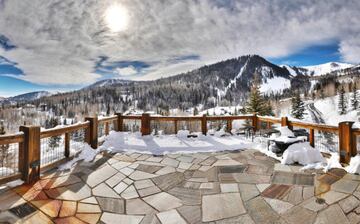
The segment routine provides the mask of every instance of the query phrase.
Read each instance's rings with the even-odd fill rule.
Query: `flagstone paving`
[[[185,154],[154,155],[135,153],[100,154],[91,162],[81,162],[69,171],[51,171],[42,175],[41,179],[33,185],[18,185],[14,183],[0,188],[0,223],[87,223],[91,223],[177,224],[186,223],[190,224],[205,223],[213,224],[238,223],[320,223],[360,223],[360,176],[348,174],[343,169],[333,169],[325,173],[319,170],[301,171],[300,166],[287,166],[254,150],[243,151]]]

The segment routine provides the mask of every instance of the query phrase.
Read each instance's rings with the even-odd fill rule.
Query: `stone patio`
[[[185,154],[173,154],[158,156],[136,153],[101,154],[92,163],[80,163],[70,171],[64,172],[51,171],[43,175],[35,185],[3,186],[0,191],[0,223],[135,223],[169,224],[194,223],[351,223],[360,223],[360,176],[351,175],[337,168],[325,173],[316,170],[300,171],[299,166],[285,166],[270,158],[254,150],[225,152]]]

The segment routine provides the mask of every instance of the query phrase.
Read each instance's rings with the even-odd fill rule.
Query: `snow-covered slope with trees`
[[[335,62],[329,62],[323,64],[311,66],[304,66],[303,68],[307,69],[307,74],[311,76],[318,76],[322,75],[336,71],[343,69],[349,68],[355,65],[352,64]]]

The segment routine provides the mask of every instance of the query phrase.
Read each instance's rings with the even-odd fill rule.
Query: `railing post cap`
[[[350,121],[341,121],[343,122],[339,122],[339,124],[343,124],[352,125],[356,122]]]

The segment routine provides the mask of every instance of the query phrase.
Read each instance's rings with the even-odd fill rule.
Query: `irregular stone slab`
[[[244,173],[233,173],[232,175],[236,182],[243,183],[253,184],[270,183],[271,176],[265,175],[252,174]]]
[[[112,189],[107,185],[104,183],[102,183],[100,184],[92,190],[93,195],[96,196],[112,198],[120,198],[118,194]]]
[[[77,212],[80,213],[101,213],[101,211],[99,205],[91,204],[82,203],[78,203],[78,205]]]
[[[153,182],[149,179],[147,180],[143,180],[135,181],[134,186],[135,184],[136,189],[138,190],[150,187],[155,186]]]
[[[185,205],[199,205],[201,202],[201,198],[200,191],[195,189],[191,189],[179,187],[175,187],[168,191],[168,193],[182,200],[182,203]]]
[[[145,160],[151,157],[152,156],[147,154],[143,154],[137,158],[136,159],[136,160],[141,161]]]
[[[142,215],[151,214],[156,212],[156,210],[154,209],[142,200],[140,199],[131,199],[126,201],[126,213],[130,215]]]
[[[183,187],[193,189],[199,189],[199,188],[202,183],[194,182],[192,182],[188,181],[184,183]]]
[[[311,197],[313,198],[308,199],[300,204],[300,206],[301,206],[312,211],[317,212],[327,207],[328,205],[325,203],[318,203],[318,199],[315,197]]]
[[[187,224],[186,222],[179,214],[175,209],[167,211],[158,213],[157,216],[161,222],[163,224]]]
[[[345,212],[343,213],[348,213],[353,210],[360,205],[360,201],[356,198],[354,196],[350,195],[350,196],[340,201],[339,204],[342,209]]]
[[[119,170],[119,171],[125,175],[128,176],[134,172],[136,170],[126,167]]]
[[[271,184],[256,184],[257,189],[258,187],[259,192],[261,192],[261,193],[268,188]]]
[[[108,212],[122,214],[124,213],[125,205],[124,199],[110,198],[97,197],[98,202],[100,207],[103,212]]]
[[[349,222],[341,209],[338,204],[335,204],[330,206],[324,210],[320,212],[319,213],[315,220],[314,224],[325,224],[323,223],[330,224],[337,224],[341,223],[344,224],[348,224]]]
[[[315,191],[314,187],[310,186],[306,186],[308,187],[304,187],[303,190],[303,199],[306,200],[314,196],[314,191]]]
[[[175,208],[182,206],[182,204],[181,200],[165,192],[163,192],[143,198],[143,200],[159,211],[163,211]]]
[[[268,188],[263,191],[261,195],[264,197],[279,199],[281,200],[282,199],[286,197],[293,187],[294,186],[288,185],[271,184]]]
[[[160,163],[163,159],[163,157],[157,157],[153,156],[149,158],[145,161]]]
[[[134,172],[130,174],[129,178],[131,178],[131,179],[136,181],[137,180],[141,180],[153,178],[157,176],[157,175],[152,174],[141,171],[134,171]]]
[[[0,194],[0,210],[2,211],[7,210],[11,208],[16,207],[22,204],[26,203],[26,201],[17,194],[14,192],[10,190]]]
[[[170,174],[164,175],[158,177],[152,178],[152,181],[156,184],[154,185],[158,186],[161,190],[166,191],[176,186],[182,182],[184,181],[184,174],[179,172],[175,172]]]
[[[79,201],[83,203],[94,204],[98,204],[97,199],[96,201],[95,197],[90,197],[88,198],[87,198],[83,200]]]
[[[337,191],[339,192],[351,194],[352,193],[355,191],[359,184],[359,182],[357,181],[350,180],[344,179],[340,179],[340,180],[331,185],[331,190]]]
[[[161,191],[157,186],[154,186],[150,187],[138,190],[138,192],[141,197],[145,197],[153,194],[161,192]]]
[[[177,157],[176,159],[181,162],[191,163],[194,159],[193,157],[189,156],[179,156],[181,157]]]
[[[289,224],[308,223],[313,223],[316,217],[316,213],[306,209],[300,206],[296,206],[284,213],[283,217]]]
[[[54,218],[58,216],[62,203],[62,201],[58,200],[42,200],[40,201],[32,201],[32,204],[47,215]]]
[[[119,194],[121,194],[128,186],[129,185],[123,182],[120,182],[119,184],[115,186],[114,190]]]
[[[0,212],[0,223],[6,224],[10,223],[14,223],[19,222],[20,219],[13,214],[8,211],[3,211],[5,212]]]
[[[293,207],[294,205],[287,202],[282,201],[277,199],[265,198],[264,199],[271,207],[271,208],[279,214],[283,214],[284,213]]]
[[[10,209],[9,208],[10,213],[11,213],[16,216],[20,218],[23,218],[27,216],[36,212],[36,208],[35,208],[28,203],[25,203],[18,206],[14,207]]]
[[[161,223],[158,219],[156,215],[157,214],[147,214],[143,219],[140,224],[161,224]]]
[[[156,172],[162,168],[163,168],[163,166],[159,166],[149,165],[139,164],[137,168],[136,169],[140,171],[151,173],[155,173]]]
[[[192,166],[192,163],[184,162],[180,162],[178,168],[186,170],[191,168],[190,167]]]
[[[184,206],[177,208],[177,209],[179,213],[180,213],[182,217],[184,217],[187,222],[191,224],[194,224],[201,223],[201,210],[200,206]]]
[[[131,162],[127,162],[122,161],[118,162],[114,164],[112,164],[112,167],[119,171],[124,168],[132,164]]]
[[[103,222],[107,224],[120,223],[135,224],[139,224],[142,220],[144,216],[134,215],[127,215],[115,214],[106,212],[104,213],[103,213],[100,220]]]
[[[46,191],[46,194],[50,197],[54,199],[65,200],[69,200],[78,201],[82,200],[91,196],[91,190],[86,184],[82,183],[78,183],[76,184],[67,186],[67,187],[56,188],[52,189]]]
[[[236,217],[222,220],[216,221],[216,224],[243,224],[241,223],[246,224],[255,224],[255,223],[251,218],[249,215],[245,214],[246,215],[243,215]]]
[[[330,205],[339,201],[343,199],[349,195],[342,193],[334,191],[330,191],[326,192],[326,193],[322,195],[322,197],[326,202],[326,203]]]
[[[125,199],[130,199],[139,197],[139,196],[134,186],[132,185],[131,184],[128,188],[121,193],[121,197]]]
[[[201,183],[200,187],[198,188],[201,189],[213,189],[214,187],[214,183],[207,182],[209,183]]]
[[[239,192],[239,189],[238,184],[234,183],[221,183],[220,186],[221,192],[224,193],[228,193]]]
[[[303,192],[303,188],[300,186],[294,186],[289,193],[286,199],[286,201],[288,201],[290,203],[295,205],[301,203],[303,200],[302,194]]]
[[[60,212],[59,213],[59,217],[63,217],[74,216],[76,212],[77,204],[76,202],[72,201],[63,201]]]
[[[97,224],[99,220],[101,215],[100,213],[96,214],[83,214],[80,213],[76,214],[76,217],[81,220],[87,223],[92,224]]]
[[[165,175],[167,174],[176,172],[176,169],[174,167],[168,166],[166,166],[162,168],[156,172],[155,173],[155,174],[160,175]]]
[[[256,223],[281,223],[280,218],[280,216],[271,208],[269,204],[266,203],[264,199],[260,197],[256,197],[244,203],[249,214],[255,222]]]
[[[165,157],[167,158],[164,158],[161,162],[161,164],[163,164],[167,166],[176,167],[174,168],[178,167],[179,163],[180,162],[176,160],[171,158]]]
[[[239,193],[226,193],[224,194],[206,195],[202,197],[202,210],[203,212],[202,217],[202,221],[205,222],[213,221],[222,219],[229,218],[240,215],[246,213],[246,211],[244,207]]]
[[[40,189],[39,191],[35,186],[27,185],[21,185],[21,186],[14,188],[13,191],[14,191],[20,195],[26,200],[28,201],[35,200],[47,200],[48,198],[46,194]],[[3,199],[6,200],[13,200],[17,197],[12,197],[11,193],[7,192],[5,195]],[[0,197],[1,199],[1,195]],[[0,206],[1,208],[1,204]]]
[[[222,160],[218,160],[213,164],[211,165],[213,166],[233,166],[242,165],[241,163],[235,160],[231,159],[220,159]]]
[[[48,224],[53,222],[43,213],[39,211],[40,212],[36,212],[22,219],[20,223],[29,224],[34,224],[32,223],[41,224]]]
[[[219,173],[243,173],[246,168],[246,166],[242,165],[238,165],[234,166],[223,166],[219,167]]]
[[[117,173],[117,170],[108,165],[107,165],[91,173],[87,176],[82,177],[83,180],[92,188],[97,185],[106,180],[112,176]]]
[[[290,167],[290,166],[279,163],[276,163],[274,166],[274,171],[290,172],[292,172],[291,168]]]
[[[131,185],[134,181],[128,178],[126,178],[122,181],[128,185]]]
[[[48,189],[70,185],[76,183],[81,182],[81,179],[76,176],[72,175],[68,175],[70,176],[63,176],[51,178],[45,179],[40,180],[39,183],[42,187],[44,189]]]
[[[54,220],[56,224],[70,224],[68,223],[75,224],[86,224],[86,223],[77,218],[73,216],[69,217],[63,218],[58,218]],[[48,222],[51,223],[53,222]]]
[[[122,181],[126,176],[123,174],[119,172],[119,173],[116,174],[107,180],[106,179],[106,184],[107,184],[112,188]]]
[[[242,201],[247,201],[259,195],[260,193],[254,184],[238,184],[239,188],[241,196],[241,198],[244,200]]]
[[[271,182],[275,184],[280,184],[299,185],[304,185],[313,186],[314,184],[314,175],[311,174],[295,173],[281,172],[275,171],[272,178]]]
[[[209,166],[211,166],[218,160],[214,157],[210,157],[200,163],[200,165]]]

